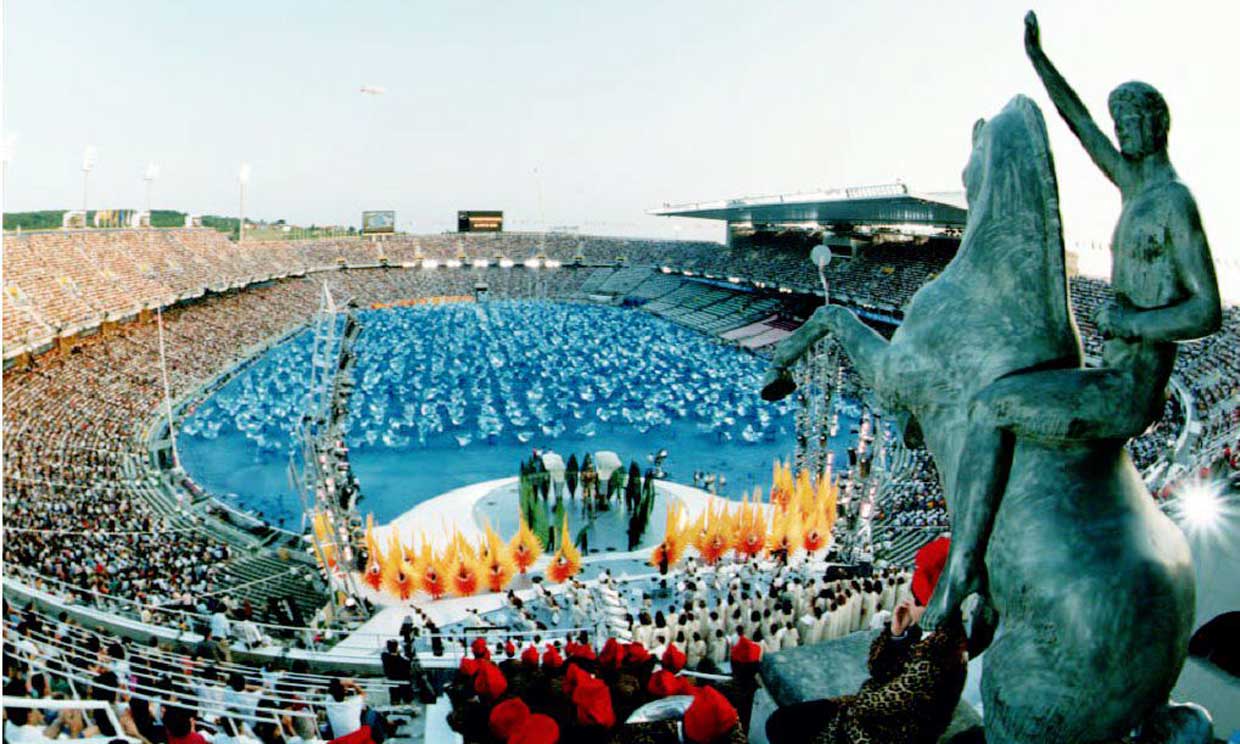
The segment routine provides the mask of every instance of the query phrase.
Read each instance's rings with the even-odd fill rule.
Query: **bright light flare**
[[[249,182],[251,174],[251,167],[249,163],[242,163],[239,169],[238,176],[241,184],[246,184]]]
[[[1183,484],[1176,492],[1169,510],[1178,523],[1189,533],[1220,533],[1228,519],[1228,504],[1223,495],[1224,483],[1216,480],[1207,481],[1194,478]]]

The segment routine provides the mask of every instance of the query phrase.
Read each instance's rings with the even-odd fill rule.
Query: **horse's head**
[[[954,471],[970,402],[977,392],[998,378],[1023,371],[1052,366],[1079,366],[1081,359],[1079,340],[1069,306],[1056,178],[1042,115],[1032,100],[1018,95],[997,116],[974,127],[973,148],[963,176],[970,203],[966,230],[957,255],[939,277],[922,287],[914,296],[886,354],[878,382],[902,406],[917,418],[941,470]]]

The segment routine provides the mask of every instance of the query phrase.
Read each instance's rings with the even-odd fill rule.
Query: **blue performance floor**
[[[664,466],[672,480],[692,484],[694,470],[721,474],[728,480],[723,493],[737,499],[753,486],[769,489],[772,461],[789,456],[794,446],[794,422],[790,403],[768,404],[757,396],[766,361],[645,313],[620,308],[528,301],[364,311],[360,316],[364,329],[358,344],[357,391],[351,400],[348,435],[352,462],[365,496],[360,508],[384,523],[428,498],[469,483],[517,474],[518,464],[536,448],[568,455],[610,450],[646,470],[649,455],[665,447],[670,454]],[[292,530],[299,529],[302,507],[288,480],[290,433],[302,410],[309,364],[309,335],[304,333],[272,349],[198,407],[183,424],[179,446],[183,464],[199,485]],[[846,406],[839,419],[844,433],[856,418]]]

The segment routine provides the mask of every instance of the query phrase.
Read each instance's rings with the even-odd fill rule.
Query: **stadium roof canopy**
[[[648,210],[649,215],[724,220],[730,223],[778,224],[800,223],[861,225],[920,225],[945,228],[964,228],[967,212],[961,192],[913,192],[903,183],[783,195],[751,197],[676,205],[666,204],[661,208]]]

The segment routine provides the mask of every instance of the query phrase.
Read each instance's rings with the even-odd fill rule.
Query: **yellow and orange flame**
[[[483,564],[486,587],[493,592],[502,592],[512,579],[517,568],[510,549],[488,525],[485,531],[486,548]]]
[[[789,559],[802,547],[802,526],[800,512],[795,509],[788,509],[774,516],[768,533],[767,544],[768,554],[781,553]]]
[[[729,549],[733,542],[733,519],[726,506],[721,503],[716,511],[710,504],[692,529],[692,543],[703,561],[709,565],[715,565]]]
[[[531,530],[522,516],[518,531],[511,540],[510,545],[511,555],[520,573],[524,574],[533,564],[543,552],[543,546],[540,540]]]
[[[462,597],[472,596],[478,591],[480,584],[478,561],[475,551],[457,531],[452,545],[449,549],[445,562],[449,569],[449,585],[452,592],[456,595]]]
[[[761,489],[756,487],[751,503],[747,497],[743,498],[736,517],[733,548],[738,558],[747,559],[760,555],[766,549],[767,535],[765,514],[761,506]]]
[[[553,583],[563,583],[578,573],[581,568],[581,553],[574,545],[568,529],[568,523],[567,514],[564,514],[560,543],[558,548],[546,570],[546,577]]]
[[[373,533],[373,516],[368,514],[365,535],[365,542],[368,556],[363,575],[363,582],[376,591],[380,589],[383,577],[382,559],[377,542]]]
[[[673,566],[678,562],[683,555],[688,540],[689,528],[681,523],[684,513],[683,505],[678,502],[667,506],[667,520],[664,538],[660,544],[653,549],[649,564],[661,568]]]
[[[382,586],[385,591],[403,601],[407,601],[412,595],[416,589],[413,567],[409,564],[398,533],[393,527],[389,539],[389,547],[383,562],[383,577]]]
[[[335,546],[332,539],[330,526],[327,513],[319,511],[314,514],[312,520],[315,538],[314,542],[317,552],[316,556],[325,569],[335,568],[336,564]]]
[[[423,537],[421,549],[414,567],[414,575],[417,582],[417,588],[429,595],[433,599],[437,599],[447,594],[447,579],[443,559],[435,554],[429,542]]]

